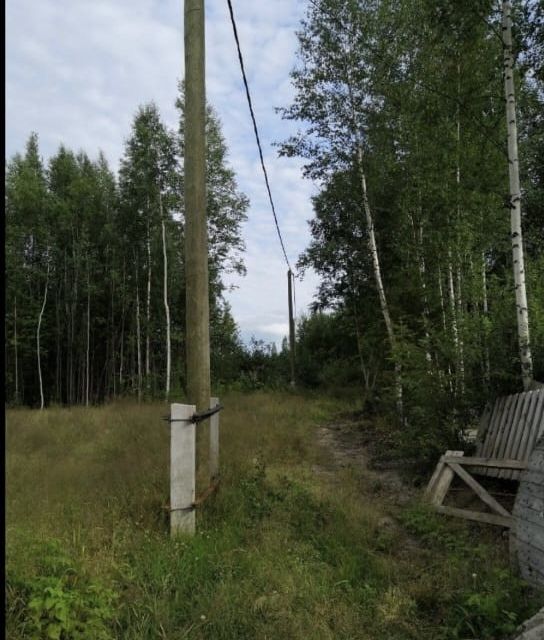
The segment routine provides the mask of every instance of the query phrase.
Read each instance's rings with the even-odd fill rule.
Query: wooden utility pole
[[[209,408],[210,394],[209,304],[208,291],[208,259],[206,202],[205,92],[205,21],[204,0],[185,0],[184,10],[185,62],[185,147],[184,166],[185,188],[186,314],[186,349],[188,401],[200,412]],[[196,437],[196,483],[197,493],[208,485],[209,420],[198,425]]]
[[[287,273],[288,279],[288,297],[289,319],[289,334],[290,356],[290,362],[291,378],[290,383],[293,388],[295,385],[295,328],[293,310],[292,282],[293,276],[292,271],[289,269]]]

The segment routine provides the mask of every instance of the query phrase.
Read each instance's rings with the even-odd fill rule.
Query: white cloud
[[[22,150],[30,131],[38,131],[42,153],[48,158],[62,142],[75,150],[84,149],[93,157],[102,149],[114,167],[118,164],[137,105],[154,99],[168,127],[176,127],[175,101],[178,81],[183,75],[183,3],[160,0],[41,0],[8,0],[6,7],[6,150],[8,155]],[[286,269],[265,190],[244,92],[226,3],[207,2],[207,97],[219,114],[240,189],[249,196],[251,204],[245,229],[247,278],[229,276],[228,283],[239,287],[228,296],[244,337],[255,336],[280,341],[287,314]],[[296,32],[306,4],[299,0],[275,0],[271,2],[236,0],[234,5],[246,67],[280,225],[292,266],[309,242],[308,220],[311,216],[312,185],[301,178],[300,160],[279,158],[271,143],[283,140],[295,130],[293,123],[282,121],[274,107],[287,105],[292,96],[289,74],[295,62]],[[317,284],[317,276],[311,272],[296,287],[298,310],[303,311],[311,300]]]

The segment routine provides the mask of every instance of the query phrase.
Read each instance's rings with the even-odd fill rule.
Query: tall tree
[[[506,102],[506,109],[510,200],[511,216],[511,230],[513,261],[519,345],[523,386],[526,391],[531,387],[533,379],[533,367],[530,343],[528,308],[527,300],[525,274],[525,266],[521,220],[521,192],[519,174],[518,141],[516,118],[516,105],[513,62],[511,4],[508,0],[503,0],[502,5],[502,28],[504,47],[504,87]]]

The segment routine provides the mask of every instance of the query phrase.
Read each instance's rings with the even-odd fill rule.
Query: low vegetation
[[[168,486],[169,436],[167,423],[160,421],[166,406],[158,404],[117,403],[94,408],[50,408],[42,412],[18,409],[7,412],[7,631],[9,639],[144,638],[245,639],[288,638],[400,640],[413,638],[435,640],[503,638],[544,601],[508,571],[507,541],[497,531],[443,519],[424,508],[417,500],[401,505],[379,484],[353,468],[331,470],[330,455],[319,443],[318,427],[346,409],[345,401],[282,393],[229,394],[221,418],[222,489],[198,512],[198,535],[171,540],[168,533]]]

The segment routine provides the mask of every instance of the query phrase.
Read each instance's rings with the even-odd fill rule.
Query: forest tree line
[[[485,0],[435,2],[431,0],[311,0],[298,33],[298,62],[292,74],[294,100],[281,110],[283,117],[301,124],[300,133],[278,145],[281,154],[305,159],[305,176],[318,185],[310,226],[312,241],[298,262],[299,274],[311,266],[322,279],[311,314],[298,321],[296,351],[298,387],[356,388],[368,408],[397,409],[401,405],[407,433],[416,447],[437,430],[450,435],[476,416],[490,397],[522,390],[512,258],[501,7]],[[183,115],[181,98],[179,131],[168,131],[153,104],[139,109],[116,177],[102,156],[95,162],[61,147],[45,168],[40,160],[36,136],[30,138],[25,154],[9,160],[6,175],[6,367],[8,400],[40,405],[40,385],[46,402],[88,403],[124,394],[163,396],[184,386],[183,179]],[[248,206],[226,162],[226,149],[217,117],[208,110],[208,205],[210,246],[212,365],[213,382],[255,387],[288,384],[288,350],[256,341],[244,347],[224,295],[222,276],[226,269],[243,273],[241,228]],[[513,2],[513,31],[523,239],[534,381],[544,381],[544,33],[542,4],[533,0]]]
[[[281,154],[303,158],[305,175],[320,186],[313,202],[315,215],[310,224],[312,241],[298,263],[302,270],[311,266],[322,277],[316,307],[334,314],[309,317],[300,328],[299,366],[341,384],[357,378],[367,397],[380,398],[403,411],[406,422],[422,432],[451,422],[459,424],[477,416],[485,402],[497,394],[520,391],[544,380],[544,13],[541,1],[491,3],[487,0],[401,0],[317,0],[310,2],[299,32],[298,60],[292,75],[295,94],[292,104],[281,110],[284,118],[301,124],[300,132],[279,145]],[[506,118],[505,97],[515,98],[505,83],[513,60],[521,181],[521,204],[526,284],[533,368],[529,373],[521,367],[517,315],[522,311],[516,301],[514,277],[510,212],[517,199],[509,190],[508,138],[513,118]],[[504,45],[503,32],[511,11],[513,48]]]
[[[37,406],[53,403],[88,404],[123,395],[164,397],[184,387],[185,310],[183,184],[183,91],[180,87],[178,131],[170,131],[161,120],[157,107],[151,103],[137,109],[116,177],[102,153],[95,162],[84,152],[74,153],[62,145],[45,166],[40,156],[37,134],[30,135],[24,154],[16,154],[6,166],[6,343],[5,350],[7,402]],[[228,304],[224,299],[223,273],[235,271],[244,274],[241,228],[249,203],[247,197],[241,193],[226,159],[227,151],[217,116],[210,107],[207,112],[207,175],[212,355],[214,376],[219,381],[238,376],[243,348]]]

